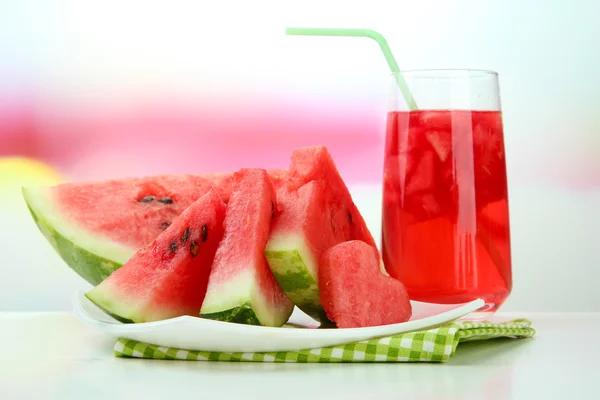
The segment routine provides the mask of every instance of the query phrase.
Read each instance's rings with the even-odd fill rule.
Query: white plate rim
[[[196,324],[198,330],[213,328],[226,330],[233,333],[246,334],[279,334],[298,339],[306,338],[308,333],[313,340],[339,339],[341,344],[347,339],[363,340],[420,330],[431,329],[442,324],[448,323],[464,316],[482,307],[486,302],[480,298],[466,303],[454,304],[444,304],[445,307],[456,307],[430,316],[401,323],[380,326],[356,328],[322,328],[318,329],[289,327],[283,328],[248,325],[205,319],[189,316],[183,316],[160,321],[131,324],[101,321],[93,317],[85,310],[82,300],[97,307],[84,296],[82,292],[78,292],[73,301],[73,306],[76,314],[86,324],[109,334],[116,335],[127,338],[128,334],[136,334],[178,325],[189,327]],[[420,303],[433,306],[441,304],[410,301],[414,303]]]

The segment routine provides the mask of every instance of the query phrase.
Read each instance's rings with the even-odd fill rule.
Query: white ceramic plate
[[[338,329],[314,329],[319,324],[296,308],[288,323],[282,328],[255,326],[224,322],[185,316],[162,321],[134,324],[124,324],[112,318],[91,302],[80,291],[74,299],[74,308],[77,315],[83,322],[92,327],[116,338],[122,337],[162,346],[193,350],[228,352],[256,352],[289,351],[324,347],[434,327],[457,319],[477,310],[485,304],[481,298],[468,303],[454,305],[425,303],[412,301],[413,315],[410,321],[403,323],[373,327]]]

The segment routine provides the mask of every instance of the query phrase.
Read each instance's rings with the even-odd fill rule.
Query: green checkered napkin
[[[534,336],[535,332],[529,320],[523,319],[514,320],[500,323],[466,321],[456,322],[433,329],[408,333],[329,347],[285,352],[243,353],[230,353],[187,350],[163,347],[122,338],[118,340],[114,347],[114,354],[118,357],[176,360],[213,361],[252,362],[324,363],[355,362],[445,362],[454,354],[459,343],[470,341],[492,339],[501,337],[518,338],[526,338]]]

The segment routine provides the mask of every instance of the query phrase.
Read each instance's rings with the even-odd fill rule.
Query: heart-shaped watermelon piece
[[[319,274],[319,286],[321,303],[329,319],[335,323],[338,328],[351,328],[386,325],[405,322],[409,320],[412,314],[412,307],[406,290],[401,281],[383,274],[380,268],[381,259],[377,249],[362,241],[354,240],[341,243],[330,248],[321,255]]]

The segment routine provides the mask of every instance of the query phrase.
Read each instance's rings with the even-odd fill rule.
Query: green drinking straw
[[[396,80],[406,102],[408,106],[411,110],[416,110],[417,106],[413,97],[402,75],[398,73],[401,71],[384,37],[378,32],[368,29],[355,29],[333,28],[307,28],[291,27],[286,29],[286,35],[293,35],[322,36],[366,37],[375,40],[379,45],[391,70],[394,74]]]

